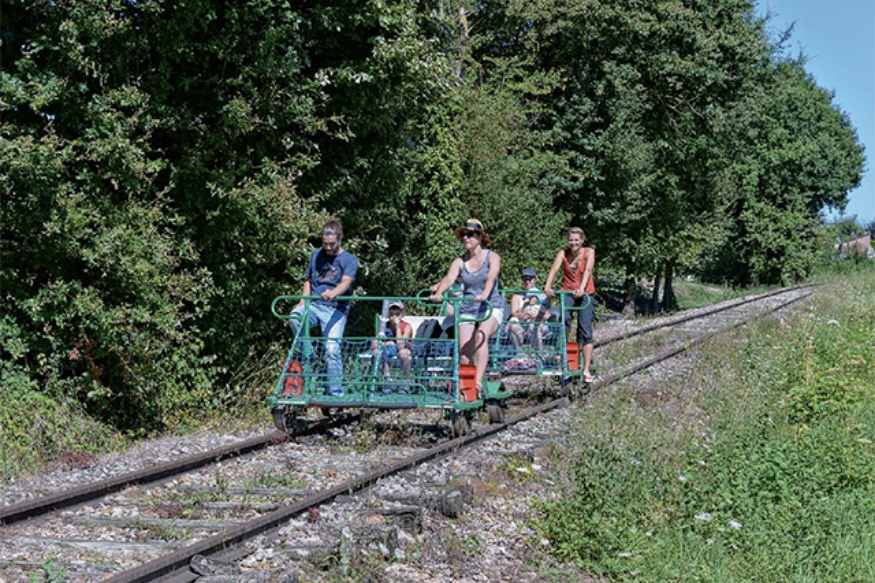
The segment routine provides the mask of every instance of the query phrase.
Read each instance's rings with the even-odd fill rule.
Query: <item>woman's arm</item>
[[[554,279],[558,272],[562,266],[564,252],[561,249],[557,254],[552,265],[545,284],[545,293],[548,298],[552,298],[554,294],[552,288]]]
[[[511,315],[518,318],[523,318],[524,314],[522,311],[522,300],[523,296],[520,294],[514,294],[511,299]]]
[[[588,247],[588,254],[587,252],[586,262],[579,290],[581,297],[585,292],[585,290],[590,280],[591,280],[594,266],[595,254],[594,249]]]
[[[456,258],[451,264],[444,278],[436,285],[430,300],[437,302],[442,300],[443,293],[449,288],[459,275],[462,261],[461,258]]]

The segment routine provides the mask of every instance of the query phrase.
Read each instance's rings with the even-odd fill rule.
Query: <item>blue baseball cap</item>
[[[536,278],[537,276],[535,270],[531,268],[527,268],[522,271],[522,277],[529,277]]]

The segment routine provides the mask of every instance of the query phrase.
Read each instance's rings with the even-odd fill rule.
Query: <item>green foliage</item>
[[[52,560],[47,560],[44,564],[40,566],[42,573],[32,572],[28,574],[28,579],[33,583],[62,583],[68,580],[68,573],[66,569],[57,567],[54,565]]]
[[[690,309],[710,306],[720,302],[733,299],[757,292],[759,290],[749,288],[743,289],[719,286],[692,281],[677,281],[674,286],[680,309]]]
[[[489,58],[478,76],[479,82],[460,91],[463,100],[462,113],[457,123],[464,179],[460,189],[460,197],[469,215],[482,219],[492,240],[490,245],[502,254],[503,287],[519,287],[519,273],[526,267],[535,267],[545,278],[556,252],[564,243],[564,232],[569,226],[567,212],[556,212],[548,181],[568,172],[563,160],[551,151],[549,132],[536,129],[536,119],[551,114],[539,99],[552,92],[558,84],[557,74],[531,74],[531,63],[512,58],[506,59]]]
[[[755,282],[772,284],[797,281],[810,273],[817,259],[819,212],[824,205],[840,207],[846,203],[848,190],[859,184],[863,166],[862,148],[846,115],[833,106],[831,94],[817,86],[799,62],[784,61],[768,66],[766,75],[732,113],[726,154],[733,161],[726,169],[719,188],[724,191],[723,210],[726,220],[706,251],[708,258],[704,272],[708,277],[745,285]]]
[[[850,253],[843,252],[841,244],[861,236],[868,232],[866,227],[860,225],[856,217],[851,217],[828,222],[818,231],[817,240],[817,251],[815,273],[830,279],[838,275],[875,270],[875,263],[861,250],[855,247]]]
[[[859,275],[864,283],[857,292],[857,300],[848,302],[848,310],[832,304],[831,310],[812,310],[807,319],[800,323],[800,333],[786,350],[781,353],[784,357],[783,366],[788,370],[783,386],[790,399],[789,408],[791,420],[798,423],[808,423],[852,410],[861,402],[872,398],[872,389],[875,384],[875,310],[865,309],[867,298],[875,297],[875,273],[870,271]],[[857,309],[862,304],[865,308]]]
[[[99,423],[88,416],[79,404],[69,399],[53,399],[33,389],[33,381],[22,371],[11,371],[9,364],[4,364],[0,377],[0,385],[4,398],[0,411],[0,482],[11,481],[27,474],[44,469],[46,465],[66,455],[88,456],[121,446],[124,442],[113,429]]]
[[[537,43],[540,66],[561,71],[565,82],[557,99],[556,133],[559,146],[573,170],[573,180],[564,185],[561,204],[594,235],[590,238],[605,249],[605,254],[632,273],[652,272],[661,259],[675,260],[699,235],[695,225],[712,220],[717,200],[711,181],[721,158],[716,138],[727,108],[739,97],[745,79],[754,71],[762,57],[759,26],[749,18],[753,8],[749,2],[698,3],[668,0],[645,3],[628,1],[605,4],[595,2],[516,4],[520,19],[532,21],[528,42]]]
[[[599,269],[637,278],[661,269],[693,270],[735,284],[794,280],[807,274],[817,258],[817,214],[823,205],[841,207],[862,172],[862,150],[849,121],[797,63],[781,58],[753,14],[752,0],[567,1],[474,3],[452,0],[437,5],[379,0],[292,4],[279,0],[238,4],[213,0],[39,3],[10,0],[3,7],[0,84],[0,233],[0,338],[4,385],[79,405],[102,422],[138,433],[179,426],[256,395],[286,329],[268,312],[273,296],[297,292],[320,225],[331,214],[344,219],[347,248],[362,260],[358,293],[410,295],[438,280],[460,248],[450,233],[468,215],[482,219],[504,261],[503,285],[514,285],[523,266],[545,273],[569,223],[582,226],[599,253]]]
[[[14,1],[4,8],[0,106],[3,114],[0,147],[0,179],[4,192],[2,268],[3,314],[16,333],[4,335],[3,352],[46,393],[84,402],[91,412],[123,428],[148,431],[184,420],[217,403],[216,392],[243,362],[267,350],[279,326],[267,308],[275,294],[298,291],[312,236],[328,214],[348,214],[348,231],[370,221],[385,189],[397,188],[400,174],[389,165],[375,163],[407,143],[400,130],[442,86],[444,66],[430,54],[439,38],[408,4],[380,2],[296,10],[275,1],[239,6],[202,0],[179,5],[150,1],[116,7],[94,2],[37,6]]]
[[[559,556],[579,562],[585,569],[624,581],[700,580],[705,581],[861,581],[870,579],[875,550],[872,535],[875,530],[875,449],[872,438],[875,433],[875,354],[872,350],[875,312],[875,279],[860,277],[819,293],[811,308],[780,323],[762,321],[749,333],[745,343],[725,343],[702,355],[701,372],[693,375],[704,385],[693,389],[685,408],[701,419],[688,433],[677,428],[666,434],[664,419],[651,410],[630,414],[623,397],[590,406],[577,426],[581,428],[579,451],[572,467],[573,490],[566,499],[546,505],[542,528]]]

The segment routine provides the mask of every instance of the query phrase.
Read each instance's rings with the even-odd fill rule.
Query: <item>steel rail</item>
[[[705,317],[750,303],[778,295],[811,287],[815,287],[822,284],[802,284],[804,285],[795,286],[744,298],[729,304],[717,307],[707,309],[706,311],[674,318],[666,322],[656,323],[633,330],[612,336],[602,340],[594,342],[594,347],[599,347],[655,330],[672,326],[689,321]]]
[[[0,525],[7,525],[37,517],[53,511],[83,503],[121,490],[132,485],[153,482],[229,459],[257,451],[286,440],[287,436],[278,430],[267,435],[256,437],[210,450],[196,455],[166,462],[132,472],[45,496],[31,499],[0,508]],[[303,431],[301,435],[320,431],[331,427],[352,422],[360,417],[356,415],[347,415],[327,420],[321,420]]]
[[[7,525],[37,517],[56,510],[87,502],[123,489],[132,485],[147,483],[163,479],[215,463],[263,449],[280,440],[286,439],[282,432],[274,432],[270,434],[211,450],[194,456],[172,461],[86,485],[0,508],[0,525]],[[746,298],[731,304],[664,322],[651,325],[596,342],[594,346],[602,346],[654,330],[705,317],[762,299],[816,285],[808,284],[779,290]],[[348,423],[358,419],[358,415],[350,415],[319,422],[307,428],[302,434],[314,433],[331,427]],[[600,386],[608,379],[603,379],[594,384],[593,388]],[[611,382],[617,381],[612,374]]]
[[[761,313],[738,322],[732,323],[724,327],[708,332],[685,343],[679,347],[673,348],[633,366],[611,375],[593,383],[592,390],[607,386],[652,366],[689,350],[693,347],[716,336],[747,324],[752,318],[761,316]],[[770,314],[811,296],[808,292],[765,312]]]
[[[208,556],[217,553],[276,527],[311,508],[327,503],[339,496],[353,494],[373,485],[379,480],[429,461],[435,461],[454,454],[457,450],[471,445],[514,425],[537,415],[569,404],[568,398],[561,398],[530,409],[502,423],[477,428],[467,435],[452,440],[347,481],[302,499],[295,503],[229,528],[218,534],[110,578],[104,579],[104,583],[141,583],[155,580],[181,569],[186,569],[194,556],[198,554]]]
[[[314,507],[327,503],[342,495],[350,495],[372,486],[379,480],[414,467],[420,464],[449,457],[457,451],[498,433],[514,425],[540,414],[571,404],[567,397],[562,398],[531,408],[504,422],[474,429],[471,433],[347,481],[305,498],[291,505],[231,527],[221,533],[104,580],[105,583],[145,583],[158,580],[176,583],[185,583],[197,580],[198,575],[188,570],[192,558],[196,555],[206,556],[233,553],[232,547],[275,528]],[[593,387],[603,387],[687,350],[693,346],[715,336],[746,324],[754,315],[743,320],[707,333],[677,348],[671,349],[636,366],[597,382]],[[766,313],[772,313],[812,295],[805,294],[771,309]]]

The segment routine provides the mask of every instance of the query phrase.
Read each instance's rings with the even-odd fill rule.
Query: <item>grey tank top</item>
[[[467,262],[463,260],[461,275],[464,291],[464,296],[471,299],[483,293],[489,269],[489,263],[491,255],[491,250],[487,250],[486,258],[480,268],[472,273],[467,270]],[[460,315],[468,317],[484,318],[489,310],[486,302],[465,301],[460,303]],[[499,282],[497,278],[487,299],[492,305],[495,310],[503,307],[499,290]]]

